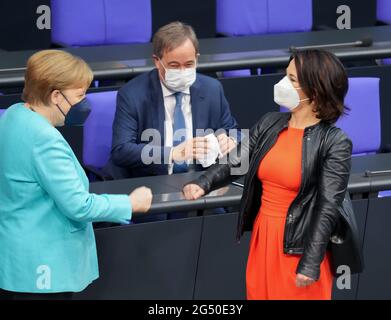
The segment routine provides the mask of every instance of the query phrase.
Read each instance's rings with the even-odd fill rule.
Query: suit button
[[[307,139],[307,141],[310,141],[311,140],[309,136]]]
[[[292,254],[293,252],[292,248],[291,250],[290,248],[288,251],[289,254]]]

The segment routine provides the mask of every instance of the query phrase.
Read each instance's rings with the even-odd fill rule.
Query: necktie
[[[173,135],[173,146],[175,147],[176,146],[185,140],[185,136],[182,135],[186,132],[184,130],[186,129],[184,116],[182,110],[182,99],[184,94],[181,92],[177,92],[173,95],[175,95],[176,101],[174,112]],[[177,173],[186,172],[188,171],[188,167],[186,163],[185,162],[181,163],[178,163],[178,164],[174,162],[173,173]],[[176,137],[175,133],[178,132]],[[178,133],[180,132],[181,134]]]

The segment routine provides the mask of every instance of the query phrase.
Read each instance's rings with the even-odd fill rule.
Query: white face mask
[[[181,92],[186,90],[195,82],[196,78],[196,67],[181,69],[166,69],[162,61],[158,59],[165,70],[165,76],[163,81],[166,87],[171,90],[175,92]]]
[[[295,88],[292,83],[286,75],[281,81],[274,85],[274,101],[279,105],[287,108],[290,110],[292,110],[299,106],[301,101],[309,100],[309,98],[304,99],[300,99],[297,89],[302,89],[300,88]]]

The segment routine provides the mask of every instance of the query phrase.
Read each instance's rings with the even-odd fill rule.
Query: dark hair
[[[157,31],[153,37],[152,42],[153,50],[153,54],[159,58],[162,58],[164,52],[173,50],[181,45],[188,39],[190,39],[194,46],[196,52],[198,55],[199,47],[199,43],[195,33],[191,26],[178,21],[172,22],[162,27]]]
[[[348,78],[344,67],[340,60],[335,55],[330,52],[321,50],[304,50],[293,52],[289,61],[294,60],[297,72],[298,80],[303,91],[310,100],[308,102],[315,102],[315,108],[313,111],[317,113],[317,118],[330,123],[336,122],[341,115],[346,113],[346,110],[350,110],[344,104],[344,99],[348,90]]]

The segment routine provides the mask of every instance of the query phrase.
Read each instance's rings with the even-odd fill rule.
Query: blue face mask
[[[62,92],[60,92],[68,103],[69,103],[71,107],[69,111],[65,116],[65,114],[60,107],[56,103],[56,105],[59,110],[63,115],[65,119],[64,125],[68,126],[80,126],[84,125],[85,122],[89,115],[91,111],[91,109],[88,100],[85,98],[73,105],[72,105]]]

